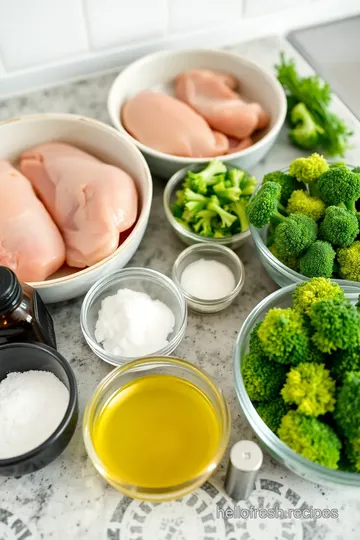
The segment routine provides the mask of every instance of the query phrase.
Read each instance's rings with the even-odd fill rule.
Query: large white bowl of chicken
[[[257,64],[236,54],[219,50],[181,50],[155,53],[134,62],[121,72],[115,80],[108,95],[108,111],[114,127],[127,136],[141,150],[154,174],[168,179],[177,171],[189,165],[207,163],[210,158],[217,157],[224,162],[229,162],[247,170],[260,161],[273,145],[285,120],[286,112],[286,99],[283,89],[275,77]]]
[[[152,179],[147,163],[135,145],[113,128],[95,120],[68,114],[39,114],[14,118],[0,123],[0,264],[10,267],[22,281],[37,289],[45,302],[58,302],[82,295],[101,277],[125,266],[137,250],[147,226],[152,200]]]

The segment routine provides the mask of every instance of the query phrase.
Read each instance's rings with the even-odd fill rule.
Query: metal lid
[[[21,299],[22,295],[22,288],[14,272],[8,268],[4,266],[0,266],[0,315],[4,314],[8,311],[13,309],[17,306]]]
[[[230,452],[230,459],[225,482],[225,489],[228,495],[235,500],[246,500],[250,495],[254,488],[256,478],[263,461],[263,454],[259,446],[254,441],[243,440],[234,444]]]

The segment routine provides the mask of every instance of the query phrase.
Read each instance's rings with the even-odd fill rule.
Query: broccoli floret
[[[223,209],[220,205],[219,199],[214,195],[210,197],[210,200],[207,206],[207,209],[212,211],[214,212],[220,217],[223,229],[224,228],[229,227],[233,224],[236,219],[236,216],[231,214]]]
[[[356,215],[343,208],[340,208],[336,206],[329,206],[326,210],[324,219],[320,226],[320,233],[321,237],[335,246],[340,247],[348,247],[352,244],[359,232],[359,224]]]
[[[352,171],[353,173],[358,174],[360,173],[360,166],[357,166],[353,168]]]
[[[354,213],[356,212],[355,203],[360,196],[360,175],[354,173],[342,166],[340,167],[333,167],[320,176],[317,185],[318,190],[321,197],[326,204],[335,206],[342,203],[345,204],[348,210]]]
[[[316,347],[312,347],[310,346],[308,354],[306,358],[306,362],[308,363],[321,364],[325,364],[327,359],[326,355],[320,352]]]
[[[246,201],[245,201],[241,199],[239,201],[235,202],[233,202],[230,206],[231,211],[238,217],[240,223],[240,227],[241,231],[242,232],[246,231],[249,227],[249,223],[246,210],[247,205]]]
[[[325,424],[314,417],[307,416],[296,411],[290,410],[282,419],[278,432],[279,438],[293,450],[304,457],[321,465],[334,469],[338,469],[338,462],[340,458],[341,442],[336,434],[329,425]]]
[[[194,231],[200,235],[208,237],[212,237],[214,233],[213,232],[212,220],[216,217],[216,213],[209,210],[201,210],[197,213],[196,217],[198,220],[193,226]]]
[[[279,392],[285,381],[286,368],[280,364],[273,362],[265,357],[252,353],[248,353],[244,358],[242,364],[242,373],[245,387],[250,398],[253,401],[271,400],[279,396]]]
[[[270,428],[273,433],[277,434],[278,429],[281,423],[282,418],[287,412],[290,409],[279,395],[276,399],[269,401],[264,401],[259,403],[255,405],[257,412],[266,425]]]
[[[339,274],[341,278],[354,281],[360,281],[360,241],[355,241],[351,246],[347,248],[343,248],[339,250],[337,260],[339,264]]]
[[[278,221],[281,221],[285,219],[283,215],[278,210],[285,211],[279,200],[281,189],[279,184],[272,182],[264,183],[253,196],[247,207],[247,213],[250,223],[259,228],[263,227],[270,222],[271,219]]]
[[[288,267],[294,270],[294,271],[298,271],[299,269],[299,260],[297,257],[293,256],[288,256],[280,254],[275,243],[269,247],[269,249],[274,256],[281,262]]]
[[[296,311],[290,308],[285,309],[277,308],[269,310],[258,330],[258,335],[262,344],[265,354],[272,360],[284,364],[291,364],[296,365],[305,360],[307,356],[309,348],[309,341],[306,332],[304,321],[301,315]]]
[[[291,121],[295,126],[290,132],[289,136],[293,143],[302,148],[309,149],[315,148],[319,143],[320,138],[324,133],[324,129],[316,123],[313,117],[307,108],[304,103],[298,103],[292,110],[290,116]]]
[[[355,348],[359,345],[360,329],[360,318],[357,308],[345,299],[333,298],[326,300],[322,300],[312,305],[310,312],[310,319],[315,332],[311,338],[316,347],[321,351],[325,353],[330,353],[338,349],[345,350]]]
[[[318,230],[316,222],[308,216],[301,214],[292,214],[279,224],[275,232],[275,243],[281,256],[299,256],[307,250],[317,237],[317,230]]]
[[[249,196],[253,194],[257,187],[257,182],[255,177],[253,176],[249,176],[246,174],[242,179],[240,183],[241,195],[242,196]]]
[[[183,195],[185,205],[186,207],[188,203],[193,202],[200,203],[204,206],[208,203],[209,199],[203,195],[195,192],[189,188],[185,188]]]
[[[241,193],[241,189],[240,188],[235,186],[227,187],[226,186],[224,182],[224,181],[214,184],[213,189],[217,196],[227,201],[238,201],[239,198]]]
[[[326,207],[324,202],[319,198],[310,196],[308,193],[302,190],[298,190],[293,192],[288,202],[287,211],[289,214],[298,213],[307,215],[315,221],[317,221],[324,216]]]
[[[187,174],[187,178],[190,182],[191,189],[201,194],[206,194],[208,187],[214,185],[219,181],[219,177],[216,177],[216,175],[226,172],[226,168],[225,164],[218,160],[211,160],[208,164],[203,170],[197,173],[190,171]]]
[[[281,171],[276,171],[268,173],[264,176],[263,180],[263,184],[270,182],[275,182],[281,186],[280,203],[285,206],[286,206],[291,195],[295,190],[304,189],[306,188],[305,184],[299,183],[295,177]]]
[[[191,228],[188,223],[183,220],[183,219],[176,217],[175,216],[176,221],[183,227],[188,230],[191,231]]]
[[[292,295],[294,309],[300,312],[304,315],[310,315],[311,308],[316,303],[322,300],[326,300],[334,298],[345,299],[345,295],[343,289],[336,283],[331,282],[329,279],[321,278],[312,278],[310,281],[299,284],[295,289]]]
[[[259,356],[266,356],[262,346],[262,344],[258,335],[258,331],[262,323],[261,324],[261,321],[257,323],[253,329],[250,334],[249,341],[249,352]]]
[[[346,457],[350,466],[351,467],[347,466],[346,469],[350,472],[360,472],[360,440],[345,440],[345,451]]]
[[[329,370],[325,369],[325,364],[303,363],[291,368],[287,375],[285,384],[280,393],[287,404],[294,404],[298,406],[298,411],[309,416],[316,416],[323,415],[334,410],[335,402],[335,381],[331,378]]]
[[[233,186],[241,189],[241,182],[243,178],[247,176],[246,172],[240,169],[229,169],[226,174],[227,179],[231,184]]]
[[[360,348],[353,349],[349,349],[344,351],[339,350],[334,353],[331,358],[331,372],[334,377],[339,381],[343,380],[347,372],[353,372],[360,371]]]
[[[360,371],[355,372],[348,372],[345,376],[342,386],[338,389],[336,404],[334,413],[334,417],[341,432],[350,440],[360,440]]]
[[[308,184],[311,192],[311,187],[318,179],[323,173],[329,169],[329,166],[327,162],[324,157],[314,152],[312,155],[306,158],[298,158],[293,161],[290,165],[289,172],[291,175],[295,176],[298,181]]]
[[[310,247],[300,260],[300,273],[310,278],[317,277],[321,277],[330,278],[333,274],[335,258],[336,254],[330,243],[324,241],[316,240]]]

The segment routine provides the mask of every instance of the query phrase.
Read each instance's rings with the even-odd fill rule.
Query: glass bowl
[[[249,339],[251,332],[257,323],[261,321],[269,310],[275,307],[285,308],[292,306],[292,293],[297,285],[290,285],[275,292],[267,297],[255,307],[245,321],[238,335],[234,351],[233,365],[236,393],[242,410],[247,420],[262,444],[272,457],[296,474],[312,482],[327,485],[342,485],[360,487],[360,474],[331,469],[313,462],[296,453],[284,443],[271,431],[258,414],[249,397],[245,388],[241,370],[241,365],[249,347]],[[355,288],[349,287],[343,287],[346,296],[354,305],[358,301],[359,285]]]
[[[81,328],[86,341],[96,355],[110,364],[117,366],[134,359],[134,357],[123,357],[107,352],[95,338],[95,327],[102,300],[110,295],[114,295],[120,289],[125,288],[148,294],[153,300],[158,299],[168,306],[172,311],[175,317],[175,323],[173,331],[168,337],[168,344],[160,350],[149,352],[149,354],[163,356],[170,355],[179,345],[185,333],[187,322],[187,305],[181,289],[168,277],[156,271],[150,269],[131,267],[114,273],[99,280],[88,292],[82,304],[80,319]]]
[[[259,229],[250,224],[250,231],[257,251],[260,259],[268,275],[281,287],[285,287],[292,284],[296,284],[311,279],[291,269],[277,259],[271,252],[266,245],[268,229],[268,225]],[[342,287],[349,286],[355,286],[360,287],[360,282],[341,279],[331,279]],[[285,167],[282,172],[288,173],[289,169]],[[253,195],[254,196],[260,187],[260,185]],[[346,165],[351,169],[353,165]]]
[[[134,361],[112,371],[98,386],[85,410],[83,425],[83,433],[85,445],[90,458],[101,476],[116,489],[128,496],[139,499],[159,502],[178,498],[192,491],[204,483],[212,474],[222,459],[229,440],[230,430],[230,415],[227,403],[221,391],[204,372],[185,360],[173,357],[162,357],[148,357]],[[93,429],[100,414],[112,395],[122,387],[135,379],[159,374],[176,376],[190,382],[203,392],[214,407],[220,430],[219,442],[216,451],[207,466],[195,477],[190,479],[183,484],[170,486],[163,488],[145,488],[139,485],[126,484],[119,478],[115,478],[101,461],[95,450],[92,440]]]
[[[202,164],[200,165],[193,165],[182,169],[175,173],[168,181],[164,190],[163,199],[163,203],[165,214],[169,223],[176,234],[186,245],[190,245],[198,243],[206,243],[210,242],[219,245],[227,246],[232,249],[237,249],[247,241],[251,235],[250,230],[249,229],[241,233],[223,238],[212,238],[199,235],[192,231],[185,229],[174,217],[171,210],[171,206],[176,198],[176,191],[180,189],[182,183],[186,176],[188,171],[192,171],[196,172],[205,168],[207,164]],[[228,168],[232,166],[227,164]]]
[[[239,257],[230,249],[226,247],[212,243],[196,244],[189,247],[180,253],[173,266],[173,280],[182,291],[186,299],[189,309],[199,312],[208,313],[213,313],[221,311],[229,306],[241,291],[244,285],[245,279],[245,271],[244,266]],[[181,285],[181,277],[183,272],[188,265],[199,259],[215,260],[227,266],[233,273],[235,280],[235,288],[227,296],[216,299],[207,300],[196,297],[188,293]]]

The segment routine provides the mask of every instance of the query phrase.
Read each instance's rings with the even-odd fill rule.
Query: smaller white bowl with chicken
[[[73,298],[85,293],[99,278],[125,266],[137,249],[146,229],[152,201],[152,181],[150,171],[141,153],[129,140],[114,129],[96,120],[68,114],[39,114],[14,118],[0,123],[0,264],[11,268],[20,280],[36,288],[45,302],[51,303]]]
[[[255,63],[234,53],[218,50],[182,50],[155,53],[134,62],[121,72],[115,80],[108,95],[108,110],[113,126],[130,138],[142,152],[154,174],[168,179],[177,171],[190,165],[207,163],[211,158],[218,157],[224,161],[247,170],[260,161],[273,145],[286,117],[286,96],[276,77]]]

